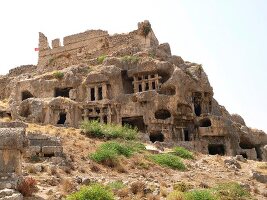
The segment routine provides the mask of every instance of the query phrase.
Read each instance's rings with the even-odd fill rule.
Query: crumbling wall
[[[8,75],[11,76],[18,76],[22,74],[31,73],[36,72],[34,71],[38,68],[37,67],[36,65],[24,65],[17,67],[10,70],[9,71]]]
[[[27,142],[25,134],[25,128],[23,124],[19,123],[3,123],[2,121],[0,131],[0,172],[1,179],[0,182],[0,189],[9,188],[14,188],[15,190],[18,179],[22,172],[21,163],[21,155],[27,145]]]
[[[109,35],[107,31],[97,30],[91,30],[81,33],[69,36],[63,37],[63,46],[60,45],[59,39],[52,40],[52,49],[49,45],[46,37],[43,33],[39,33],[39,51],[38,70],[50,70],[44,67],[51,67],[59,65],[65,67],[71,65],[77,64],[86,60],[97,57],[103,55],[107,55],[125,48],[134,46],[144,48],[150,47],[158,44],[158,42],[151,28],[150,28],[148,33],[146,35],[140,34],[140,31],[134,31],[128,34],[123,34]],[[146,21],[142,23],[150,23]]]

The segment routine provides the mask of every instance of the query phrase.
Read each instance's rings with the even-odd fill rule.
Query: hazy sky
[[[151,22],[154,31],[160,43],[167,42],[171,45],[173,54],[181,56],[185,60],[202,64],[214,89],[215,97],[221,105],[225,106],[230,113],[238,113],[243,116],[248,126],[255,127],[267,131],[267,122],[266,118],[267,110],[267,48],[267,0],[166,0],[162,1],[148,0],[135,0],[131,1],[123,0],[99,0],[95,1],[81,0],[70,1],[66,0],[9,0],[0,2],[0,18],[1,22],[0,41],[0,74],[4,74],[14,67],[25,64],[36,64],[38,55],[33,49],[38,46],[38,32],[43,32],[49,39],[62,38],[67,35],[82,32],[88,29],[100,29],[107,30],[112,34],[132,31],[137,28],[137,22],[147,19]]]

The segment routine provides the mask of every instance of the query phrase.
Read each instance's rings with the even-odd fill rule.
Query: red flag
[[[39,51],[39,48],[34,48],[35,51]]]

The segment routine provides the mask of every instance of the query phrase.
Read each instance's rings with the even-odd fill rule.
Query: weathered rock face
[[[31,73],[27,70],[16,77],[11,78],[11,74],[0,78],[1,81],[11,79],[10,83],[5,82],[4,87],[11,89],[2,94],[1,99],[9,98],[9,108],[13,118],[38,123],[78,127],[81,120],[87,119],[92,120],[98,119],[103,123],[129,124],[136,127],[152,142],[158,141],[166,145],[179,145],[205,153],[233,155],[241,154],[245,157],[252,159],[266,160],[266,151],[263,147],[267,144],[267,135],[261,131],[253,130],[247,127],[243,119],[238,115],[230,115],[224,107],[219,105],[213,97],[213,90],[201,65],[184,61],[181,57],[172,55],[169,43],[159,44],[148,21],[138,23],[138,29],[128,34],[115,35],[111,36],[105,31],[87,31],[83,33],[65,37],[61,47],[59,39],[53,40],[51,49],[46,37],[40,33],[39,44],[39,59],[36,71]]]
[[[21,175],[21,154],[24,150],[28,143],[25,134],[25,127],[19,125],[24,125],[20,123],[1,123],[0,134],[0,174],[1,179],[0,180],[0,189],[7,188],[15,188],[16,186],[17,181],[17,177]]]

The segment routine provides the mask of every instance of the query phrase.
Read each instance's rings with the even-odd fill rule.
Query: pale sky
[[[185,60],[202,64],[214,89],[215,97],[221,105],[225,106],[230,113],[237,113],[243,116],[248,126],[253,127],[267,131],[267,82],[266,78],[267,72],[267,1],[263,0],[159,0],[136,0],[132,1],[122,0],[99,0],[95,1],[83,0],[9,0],[0,2],[0,17],[1,21],[0,42],[0,74],[6,74],[10,68],[26,64],[37,64],[37,54],[33,49],[38,46],[38,32],[43,32],[50,40],[91,29],[100,29],[107,30],[112,34],[132,31],[137,28],[137,23],[146,19],[150,21],[153,29],[160,43],[169,42],[173,54],[181,56]]]

